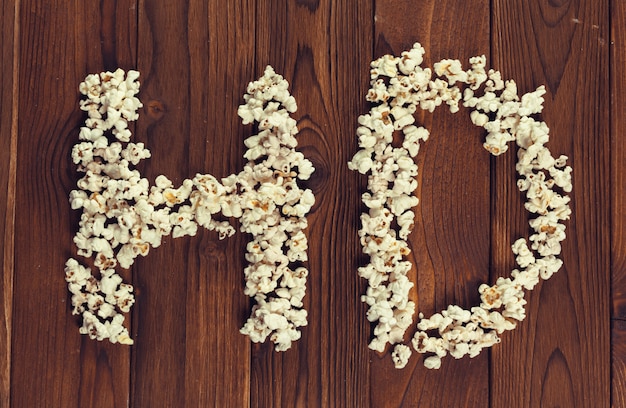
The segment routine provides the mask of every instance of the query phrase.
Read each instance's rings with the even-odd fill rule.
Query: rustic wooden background
[[[423,0],[153,1],[143,0],[62,1],[6,0],[1,2],[0,179],[0,407],[435,407],[626,407],[626,143],[623,135],[626,119],[624,64],[626,60],[626,2],[622,0]],[[367,111],[368,63],[373,58],[409,48],[417,40],[427,48],[426,62],[486,54],[490,65],[516,81],[523,93],[545,83],[547,90],[544,117],[551,128],[551,151],[568,155],[574,170],[573,211],[563,252],[564,269],[529,295],[528,318],[491,351],[473,359],[446,359],[439,371],[427,371],[415,355],[405,370],[394,370],[389,355],[379,355],[366,349],[372,331],[359,297],[365,286],[355,269],[363,260],[356,234],[364,179],[345,165],[355,151],[357,116]],[[170,240],[136,264],[126,276],[135,283],[139,295],[130,319],[136,344],[130,347],[95,342],[79,335],[63,276],[64,261],[74,250],[72,242],[79,214],[71,210],[66,197],[78,178],[69,156],[84,117],[78,106],[77,84],[89,73],[120,67],[141,70],[142,100],[153,107],[142,111],[134,136],[148,145],[154,155],[142,169],[149,178],[164,173],[178,182],[201,171],[224,176],[243,167],[243,139],[251,132],[235,115],[247,82],[258,77],[269,63],[288,79],[299,106],[300,148],[318,169],[309,184],[318,198],[310,218],[310,275],[305,303],[310,317],[302,338],[286,353],[275,353],[270,344],[254,345],[238,332],[251,307],[243,292],[244,236],[219,241],[216,234],[204,232],[193,238]],[[481,147],[482,134],[464,114],[452,115],[444,109],[419,117],[433,132],[419,156],[421,200],[416,228],[411,239],[419,309],[429,314],[453,302],[468,307],[478,302],[477,285],[508,273],[513,265],[510,243],[527,232],[526,214],[515,184],[513,153],[493,160]]]

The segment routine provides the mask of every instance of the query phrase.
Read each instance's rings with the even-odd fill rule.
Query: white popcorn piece
[[[512,250],[513,254],[517,255],[516,259],[516,263],[522,268],[524,268],[531,264],[535,262],[535,258],[533,254],[528,247],[526,240],[520,237],[512,246]]]
[[[468,74],[463,70],[460,61],[456,60],[447,59],[443,59],[433,65],[435,73],[439,76],[445,76],[447,79],[450,86],[454,85],[457,81],[462,82],[467,82],[468,78]]]
[[[70,192],[71,208],[84,210],[74,240],[80,256],[95,257],[94,265],[99,269],[99,278],[72,258],[66,263],[66,278],[72,297],[73,313],[82,315],[83,323],[80,332],[98,340],[109,339],[112,343],[133,344],[132,340],[123,325],[124,317],[134,303],[133,288],[115,272],[115,267],[130,268],[137,256],[147,256],[151,247],[159,247],[163,237],[171,234],[173,238],[196,235],[199,226],[216,231],[221,239],[234,235],[236,229],[227,221],[214,220],[213,215],[240,218],[241,231],[252,234],[252,241],[247,248],[246,258],[250,264],[245,270],[246,284],[245,292],[257,301],[251,316],[241,330],[254,341],[263,341],[269,337],[279,352],[288,349],[300,336],[299,328],[307,324],[303,302],[308,272],[301,264],[307,261],[308,240],[303,231],[308,225],[306,218],[315,201],[312,190],[299,188],[297,180],[308,180],[314,171],[313,163],[296,150],[297,122],[288,115],[298,109],[295,100],[289,93],[287,81],[268,66],[260,79],[250,83],[238,112],[245,124],[258,122],[259,133],[244,140],[247,150],[244,155],[249,161],[241,172],[223,178],[221,182],[211,175],[198,174],[192,179],[185,179],[178,188],[164,175],[157,176],[153,186],[134,168],[140,161],[151,157],[150,151],[141,143],[132,142],[128,123],[138,118],[137,110],[143,106],[136,95],[139,91],[139,72],[119,70],[88,76],[78,89],[87,98],[79,104],[88,116],[72,151],[72,160],[85,175],[77,183],[78,190]]]
[[[441,365],[441,358],[438,356],[429,356],[431,357],[427,357],[424,361],[424,366],[429,369],[439,369]]]
[[[412,353],[410,348],[404,344],[400,344],[395,346],[392,355],[392,359],[396,368],[400,369],[404,368],[407,364]]]
[[[414,208],[419,202],[413,194],[417,187],[417,165],[414,160],[419,151],[420,142],[428,139],[429,131],[417,124],[414,114],[418,108],[432,112],[436,107],[446,103],[453,114],[463,106],[470,109],[471,122],[486,130],[484,148],[496,157],[508,151],[510,141],[518,145],[516,170],[519,175],[517,186],[526,196],[525,208],[538,216],[528,222],[534,233],[528,239],[520,238],[511,246],[518,268],[511,271],[511,278],[499,278],[494,285],[480,284],[481,304],[468,310],[453,305],[427,319],[421,314],[412,340],[413,348],[419,353],[428,354],[423,363],[429,368],[439,368],[443,357],[449,354],[455,358],[475,357],[485,348],[500,342],[499,334],[516,327],[516,322],[525,319],[524,290],[532,290],[541,279],[548,279],[561,268],[562,262],[558,257],[565,234],[563,222],[570,217],[569,197],[561,194],[572,192],[571,167],[566,166],[566,155],[555,159],[545,145],[549,139],[549,128],[545,123],[534,119],[543,109],[545,87],[541,86],[532,92],[519,96],[516,82],[502,79],[500,71],[486,69],[486,56],[470,58],[470,69],[465,72],[458,60],[445,59],[435,63],[432,68],[422,68],[424,49],[417,42],[410,51],[403,52],[399,58],[387,55],[372,62],[370,88],[366,98],[372,105],[369,113],[360,116],[357,131],[359,149],[348,164],[349,168],[368,176],[367,190],[361,197],[368,210],[361,215],[360,240],[364,254],[369,255],[369,263],[358,268],[358,275],[367,280],[368,287],[360,299],[368,305],[367,318],[375,326],[369,348],[383,353],[389,344],[395,344],[392,359],[397,368],[404,367],[408,358],[403,341],[404,332],[411,325],[415,304],[409,298],[409,289],[413,286],[406,274],[413,266],[405,258],[410,252],[406,241],[414,225]],[[401,137],[401,148],[395,138]]]

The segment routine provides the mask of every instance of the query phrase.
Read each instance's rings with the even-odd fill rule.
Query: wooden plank
[[[581,1],[577,3],[553,2],[495,1],[493,12],[493,65],[502,71],[504,78],[515,78],[520,92],[532,91],[541,84],[546,84],[545,108],[542,116],[551,129],[549,147],[554,155],[564,154],[570,157],[569,164],[573,167],[572,218],[567,224],[567,235],[562,254],[565,265],[550,281],[539,285],[528,299],[526,320],[504,338],[500,347],[494,348],[492,355],[492,406],[608,406],[610,387],[609,275],[610,237],[606,232],[609,227],[609,189],[606,182],[609,173],[608,84],[608,2]],[[520,195],[514,187],[514,157],[496,161],[495,173],[497,182],[494,197],[493,266],[506,275],[514,265],[509,245],[512,239],[527,234],[528,229]]]
[[[611,406],[616,408],[626,406],[626,321],[622,320],[614,320],[612,329],[611,348],[612,360]]]
[[[187,353],[185,402],[187,406],[249,406],[250,346],[247,338],[238,332],[249,314],[249,299],[244,294],[243,269],[245,265],[244,252],[248,237],[239,233],[225,241],[219,241],[216,233],[204,233],[193,240],[193,250],[197,255],[189,270],[186,296],[187,310],[186,343]],[[221,177],[241,171],[245,162],[243,140],[253,132],[250,126],[244,127],[236,113],[248,83],[258,75],[254,68],[255,1],[198,1],[190,3],[189,16],[189,38],[191,82],[203,85],[190,93],[191,109],[190,150],[197,150],[200,154],[192,164],[190,176],[197,172],[208,173]]]
[[[411,260],[415,265],[412,280],[417,282],[416,298],[419,311],[428,316],[452,303],[467,308],[479,303],[478,284],[489,281],[490,189],[490,156],[482,147],[482,130],[472,125],[464,108],[455,116],[445,107],[440,107],[434,114],[418,113],[418,120],[431,131],[431,135],[418,156],[418,194],[420,202],[416,210],[416,226],[410,238]],[[418,1],[376,1],[376,42],[375,57],[390,53],[397,55],[419,41],[426,49],[424,67],[445,58],[459,59],[467,67],[469,57],[484,54],[489,58],[489,2]],[[405,369],[396,371],[387,354],[381,359],[373,357],[370,381],[372,385],[372,406],[487,406],[489,402],[488,353],[472,359],[445,359],[439,371],[431,371],[423,367],[423,358],[416,353]]]
[[[15,1],[2,2],[0,21],[0,69],[2,75],[2,87],[0,91],[0,135],[4,135],[0,139],[0,191],[6,192],[4,198],[0,200],[0,254],[0,265],[2,269],[2,276],[0,280],[0,407],[9,407],[10,401],[11,349],[13,287],[14,245],[15,233],[14,227],[15,201],[17,126],[17,107],[18,97],[17,74],[18,68],[17,61],[18,40],[17,5]]]
[[[257,2],[257,71],[270,63],[287,78],[298,105],[298,148],[314,163],[316,170],[308,184],[316,196],[316,203],[308,219],[309,252],[307,292],[304,301],[308,314],[308,326],[302,329],[302,337],[285,353],[275,353],[270,345],[254,346],[252,355],[251,402],[253,406],[343,406],[368,407],[369,385],[366,380],[369,370],[366,342],[370,331],[359,299],[362,286],[356,272],[360,249],[357,234],[359,210],[358,176],[347,169],[347,163],[356,150],[355,128],[358,113],[367,108],[364,98],[367,88],[367,67],[371,58],[372,37],[371,2],[314,0],[300,0],[288,2]]]
[[[626,143],[624,139],[622,130],[626,120],[626,104],[622,95],[626,92],[626,81],[622,68],[626,61],[626,50],[623,45],[626,38],[626,3],[619,1],[611,1],[611,25],[610,59],[611,63],[610,93],[611,101],[611,170],[610,177],[611,199],[611,261],[612,317],[620,320],[613,320],[613,330],[611,353],[612,370],[611,401],[613,407],[626,406],[626,253],[626,188]]]
[[[126,406],[129,398],[130,353],[128,348],[96,343],[78,334],[78,321],[70,312],[68,292],[63,277],[63,264],[74,252],[72,236],[77,227],[78,214],[70,209],[67,197],[78,178],[70,159],[71,148],[77,139],[79,127],[84,118],[78,108],[78,85],[88,73],[101,71],[104,65],[132,67],[131,52],[122,45],[104,49],[106,44],[115,44],[118,37],[127,38],[125,29],[134,25],[132,2],[118,1],[116,10],[113,2],[83,3],[21,1],[19,13],[19,80],[20,86],[17,162],[16,223],[15,257],[14,300],[12,347],[11,404],[16,407],[37,406],[81,407],[86,406]]]
[[[150,107],[139,120],[137,136],[152,150],[152,157],[145,165],[145,173],[151,181],[159,174],[167,175],[176,185],[198,173],[209,173],[222,178],[243,168],[243,141],[251,130],[242,126],[236,112],[248,82],[254,79],[254,4],[248,1],[171,3],[143,1],[140,5],[139,68],[143,76],[142,100]],[[188,406],[249,406],[249,342],[238,331],[249,312],[249,302],[243,291],[243,270],[245,237],[238,236],[220,242],[216,233],[203,231],[193,238],[169,239],[135,265],[139,291],[135,330],[138,341],[134,355],[133,378],[133,404],[139,406],[178,406],[184,403]],[[167,383],[167,393],[158,392]]]
[[[626,224],[626,173],[626,143],[624,139],[622,130],[625,122],[626,108],[622,95],[626,90],[626,80],[621,69],[626,62],[626,50],[621,45],[626,38],[626,3],[619,1],[613,1],[611,11],[611,135],[611,205],[612,209],[611,228],[612,245],[611,250],[612,289],[613,309],[612,314],[613,318],[626,319],[626,236],[625,232]]]
[[[178,187],[189,174],[190,160],[187,149],[189,142],[190,122],[190,100],[186,90],[190,88],[188,37],[188,4],[180,2],[159,3],[140,0],[139,5],[138,40],[138,69],[141,73],[142,89],[140,95],[145,107],[137,123],[136,140],[144,142],[152,153],[152,157],[143,163],[142,174],[152,181],[158,174],[165,174]],[[188,264],[191,257],[188,251],[188,241],[166,239],[158,249],[153,249],[145,259],[138,259],[133,268],[138,295],[133,314],[133,329],[136,343],[133,347],[132,388],[131,405],[136,406],[174,406],[185,400],[185,352],[186,306],[185,302]]]

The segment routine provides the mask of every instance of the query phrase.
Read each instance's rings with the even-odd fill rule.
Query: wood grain
[[[626,235],[625,231],[626,219],[626,143],[621,130],[625,126],[626,110],[626,104],[622,95],[626,92],[626,79],[623,73],[623,67],[626,62],[626,49],[623,44],[626,39],[626,3],[619,1],[612,1],[610,10],[611,26],[610,49],[611,73],[611,143],[610,147],[611,171],[610,175],[611,201],[611,233],[612,323],[612,369],[611,402],[613,407],[621,407],[626,406],[626,255]]]
[[[623,95],[626,90],[626,80],[622,68],[626,62],[626,49],[622,46],[626,38],[626,28],[623,23],[626,19],[626,3],[618,1],[613,1],[611,9],[611,142],[610,148],[611,156],[611,205],[612,211],[611,234],[612,240],[611,244],[612,296],[613,301],[612,318],[626,319],[626,234],[623,227],[626,222],[626,143],[621,131],[625,124],[626,110]]]
[[[547,90],[543,119],[550,125],[550,148],[554,155],[566,154],[573,169],[572,217],[567,226],[567,238],[563,247],[564,267],[556,276],[536,289],[529,298],[527,318],[492,354],[492,393],[494,406],[609,406],[610,371],[604,362],[610,359],[609,314],[610,244],[608,230],[610,215],[608,207],[602,204],[609,201],[608,173],[609,135],[608,99],[609,89],[607,60],[608,56],[608,5],[590,1],[570,2],[494,2],[493,19],[493,63],[502,70],[504,78],[516,78],[520,92],[528,92],[545,82]],[[509,246],[513,237],[526,233],[527,228],[518,192],[513,187],[513,166],[511,162],[497,161],[495,178],[498,182],[495,192],[494,267],[506,273],[514,265]],[[588,385],[589,377],[599,379]]]
[[[126,406],[129,398],[130,352],[128,348],[93,343],[86,338],[77,336],[78,322],[71,314],[64,279],[50,279],[52,269],[61,272],[66,259],[71,255],[72,232],[77,228],[77,216],[70,209],[67,197],[77,178],[69,160],[71,147],[76,139],[82,116],[78,109],[77,85],[87,73],[100,71],[105,66],[130,66],[130,51],[122,47],[106,48],[119,36],[125,38],[125,32],[107,32],[110,27],[130,25],[123,14],[118,16],[106,4],[46,2],[21,1],[19,13],[20,36],[19,75],[20,92],[18,130],[16,212],[15,265],[13,316],[12,355],[20,357],[20,363],[11,365],[11,406],[56,406],[71,407],[94,406]],[[117,2],[118,6],[128,9],[132,3]]]
[[[2,2],[0,20],[0,191],[8,192],[0,198],[0,407],[376,407],[626,406],[626,284],[625,205],[626,143],[622,137],[625,48],[626,6],[618,0],[509,1],[305,0],[262,2],[249,0],[164,2],[153,0],[102,0],[98,2],[15,0]],[[417,354],[403,371],[394,369],[388,352],[379,355],[366,348],[373,332],[359,298],[366,286],[355,270],[365,261],[357,236],[364,178],[346,167],[356,149],[357,116],[367,111],[368,62],[386,53],[398,54],[419,40],[427,49],[425,65],[446,57],[466,60],[481,53],[524,93],[546,83],[545,119],[551,129],[550,150],[567,155],[574,170],[573,213],[563,251],[564,269],[528,296],[528,318],[489,352],[474,359],[446,359],[439,371],[426,370]],[[252,344],[238,331],[250,313],[251,302],[243,293],[244,248],[249,237],[239,234],[221,242],[214,232],[200,231],[196,237],[169,239],[122,274],[136,286],[137,302],[129,319],[136,345],[129,347],[94,342],[79,334],[62,273],[65,260],[76,253],[71,239],[78,225],[79,212],[70,210],[67,197],[79,177],[69,157],[84,118],[78,107],[78,83],[89,73],[119,68],[140,70],[142,110],[133,135],[151,150],[152,158],[141,163],[140,170],[150,180],[163,173],[177,184],[199,172],[223,177],[243,168],[243,140],[255,130],[242,124],[235,113],[248,83],[260,76],[268,63],[285,76],[298,103],[299,148],[317,169],[308,184],[317,200],[309,219],[309,277],[305,302],[310,321],[291,350],[277,354],[271,344]],[[478,285],[508,274],[513,266],[510,242],[528,233],[527,215],[515,184],[514,153],[491,159],[481,146],[482,132],[472,125],[463,108],[456,116],[441,108],[433,114],[419,113],[418,120],[432,132],[419,155],[417,224],[410,240],[418,309],[428,315],[453,302],[467,308],[478,302]]]
[[[256,57],[260,66],[270,63],[290,81],[292,93],[298,102],[298,147],[314,164],[316,170],[308,184],[316,196],[316,203],[308,219],[309,252],[307,292],[304,302],[309,314],[309,325],[302,330],[303,334],[293,349],[281,354],[273,353],[268,345],[253,348],[251,404],[258,407],[273,406],[299,407],[318,406],[367,406],[369,384],[363,380],[369,368],[366,344],[369,329],[359,298],[361,283],[355,272],[360,248],[355,238],[359,210],[356,174],[348,170],[347,163],[356,148],[354,129],[358,113],[366,106],[357,95],[365,95],[367,78],[355,74],[355,67],[366,65],[371,58],[371,4],[356,2],[322,0],[318,1],[272,2],[260,3],[257,10],[258,25],[256,49],[269,51]]]
[[[250,351],[248,341],[238,331],[247,317],[249,302],[243,292],[243,278],[245,238],[239,234],[225,242],[218,242],[216,234],[204,234],[194,248],[199,255],[190,272],[187,288],[187,333],[186,338],[187,356],[185,400],[187,406],[249,406]],[[254,2],[244,1],[227,3],[216,2],[208,5],[199,2],[191,3],[189,11],[189,39],[191,54],[191,82],[202,84],[190,93],[192,126],[189,149],[198,151],[198,168],[190,170],[223,176],[240,171],[243,166],[243,141],[251,129],[242,127],[238,117],[232,114],[241,101],[246,85],[257,74],[254,70]],[[227,52],[231,47],[236,47],[237,53]]]
[[[198,173],[209,173],[222,178],[243,168],[243,140],[251,129],[244,129],[235,113],[247,85],[254,75],[254,6],[250,2],[211,3],[199,2],[179,3],[142,2],[140,6],[138,69],[146,74],[142,93],[145,100],[160,107],[157,116],[148,110],[138,124],[138,133],[145,135],[154,156],[145,167],[145,173],[151,180],[160,173],[169,176],[177,185]],[[245,320],[249,302],[243,291],[243,253],[245,242],[240,236],[220,242],[216,233],[202,232],[192,239],[170,240],[136,265],[135,272],[141,294],[135,314],[139,323],[136,327],[137,338],[145,345],[137,349],[134,359],[134,402],[137,406],[176,405],[183,401],[190,406],[248,405],[249,343],[237,332]],[[155,390],[167,383],[168,395],[165,401]],[[155,349],[163,356],[154,359]],[[172,379],[172,371],[182,374]]]
[[[478,284],[489,281],[489,239],[490,231],[489,196],[490,162],[489,155],[482,147],[482,131],[472,125],[464,109],[454,116],[446,107],[441,107],[433,114],[421,113],[418,118],[432,133],[418,155],[419,173],[417,195],[421,198],[416,213],[415,229],[410,238],[411,260],[415,266],[413,281],[417,282],[415,296],[418,310],[428,316],[452,303],[468,308],[478,303]],[[471,56],[489,53],[489,2],[460,3],[453,1],[429,1],[419,2],[377,1],[376,6],[375,58],[387,53],[398,55],[418,41],[426,48],[424,67],[445,58],[460,59],[466,65]],[[445,360],[439,371],[430,371],[422,366],[422,358],[417,354],[404,370],[395,370],[387,355],[383,359],[373,358],[371,376],[373,394],[372,406],[473,406],[489,406],[487,353],[473,359]],[[451,20],[460,24],[450,25]]]
[[[18,14],[15,2],[10,1],[2,3],[0,21],[0,64],[2,76],[2,87],[0,91],[0,155],[0,191],[6,191],[4,198],[0,200],[0,258],[0,265],[2,272],[0,279],[0,407],[10,407],[11,342],[13,295],[14,259],[14,235],[16,164],[17,134],[17,113],[18,91],[17,74],[18,68],[16,54],[18,47],[17,35],[19,26],[16,22]]]
[[[164,174],[178,187],[189,174],[190,163],[198,159],[188,150],[190,125],[189,74],[189,51],[187,47],[188,4],[183,2],[158,3],[141,0],[138,5],[138,50],[137,67],[142,74],[142,86],[141,95],[146,107],[141,113],[137,125],[137,140],[145,142],[152,152],[152,158],[144,162],[142,172],[152,182],[157,175]],[[185,302],[189,254],[189,241],[164,239],[163,245],[151,252],[149,257],[137,260],[133,268],[133,278],[137,291],[137,301],[133,313],[133,335],[137,342],[137,347],[133,347],[132,392],[131,405],[136,406],[175,406],[185,400],[186,332],[186,311]],[[190,153],[189,160],[183,160]]]
[[[611,349],[612,357],[612,380],[611,407],[621,407],[626,406],[626,321],[622,320],[613,320],[612,338],[611,341],[612,345]]]

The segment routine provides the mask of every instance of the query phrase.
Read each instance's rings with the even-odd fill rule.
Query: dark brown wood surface
[[[0,407],[471,407],[626,407],[626,141],[626,107],[621,93],[626,91],[626,2],[619,0],[516,0],[472,1],[410,0],[166,1],[130,0],[70,1],[6,0],[0,7],[0,193]],[[521,93],[546,84],[544,118],[551,128],[550,150],[569,156],[573,171],[572,214],[563,248],[564,269],[528,295],[527,318],[490,351],[474,359],[445,359],[439,371],[426,370],[416,354],[404,370],[395,370],[388,355],[368,351],[371,328],[359,298],[366,285],[355,270],[364,261],[357,235],[364,178],[346,167],[356,148],[357,117],[368,110],[369,61],[386,53],[398,54],[418,40],[426,47],[425,63],[486,54],[489,66],[516,80]],[[134,347],[95,342],[79,334],[63,275],[64,262],[75,251],[72,241],[80,214],[71,210],[67,198],[78,177],[69,155],[84,117],[78,106],[78,83],[89,73],[120,68],[140,70],[142,110],[133,135],[153,152],[141,171],[150,179],[164,173],[178,183],[200,172],[224,177],[243,167],[243,141],[252,131],[235,115],[248,82],[258,77],[268,63],[285,76],[298,103],[299,148],[317,169],[309,183],[317,198],[309,219],[309,276],[305,300],[310,322],[290,351],[277,353],[270,344],[252,344],[238,330],[249,314],[250,302],[243,292],[245,237],[239,234],[221,242],[214,232],[203,231],[192,238],[168,239],[124,274],[137,288],[137,302],[129,318]],[[477,286],[508,274],[514,263],[510,242],[527,233],[527,215],[515,183],[515,155],[511,153],[493,160],[481,146],[483,134],[466,116],[442,110],[418,117],[432,132],[419,157],[417,225],[410,239],[414,300],[426,315],[454,303],[468,308],[479,301]]]
[[[621,94],[626,88],[626,77],[622,68],[626,62],[626,48],[623,44],[626,40],[626,2],[617,1],[611,4],[610,13],[611,17],[610,50],[610,84],[611,101],[610,118],[610,155],[611,165],[610,170],[611,216],[610,220],[611,242],[611,256],[612,324],[611,349],[612,373],[612,381],[611,385],[613,407],[626,407],[626,139],[621,129],[626,125],[626,104]]]

